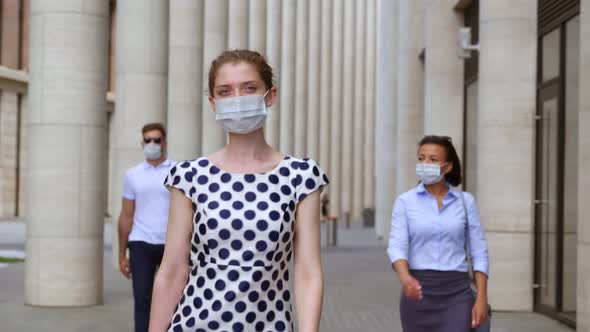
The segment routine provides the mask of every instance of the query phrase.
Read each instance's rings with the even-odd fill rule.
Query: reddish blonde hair
[[[269,66],[265,58],[259,53],[255,51],[243,49],[235,49],[231,50],[226,50],[219,55],[212,63],[208,75],[208,82],[209,94],[212,98],[214,89],[216,76],[219,68],[225,64],[230,63],[234,64],[242,62],[248,63],[254,66],[259,73],[261,78],[265,85],[266,89],[274,87],[272,68]]]

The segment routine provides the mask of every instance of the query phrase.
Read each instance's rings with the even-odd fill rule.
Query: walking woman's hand
[[[472,309],[472,317],[471,328],[476,328],[483,324],[486,321],[488,312],[487,313],[488,308],[487,301],[479,297],[478,297]]]
[[[401,284],[404,295],[409,299],[414,300],[421,300],[423,297],[422,288],[419,282],[414,278],[409,275],[407,276],[401,280]]]

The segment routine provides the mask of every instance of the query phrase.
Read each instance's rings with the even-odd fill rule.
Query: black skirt
[[[471,311],[475,300],[471,289],[468,273],[464,272],[454,271],[410,270],[411,275],[421,283],[424,298],[416,301],[406,298],[402,291],[400,302],[400,310],[403,332],[471,332]]]

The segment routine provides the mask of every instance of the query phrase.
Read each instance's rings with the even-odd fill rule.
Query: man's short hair
[[[164,139],[165,137],[166,139],[166,131],[164,126],[160,123],[149,123],[145,125],[144,125],[142,129],[142,134],[144,134],[147,132],[151,131],[156,130],[160,131]]]

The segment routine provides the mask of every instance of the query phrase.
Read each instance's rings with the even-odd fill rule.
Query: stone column
[[[293,103],[294,107],[294,155],[298,157],[306,157],[307,138],[308,134],[307,121],[308,106],[307,101],[307,90],[309,82],[307,73],[308,67],[308,13],[308,0],[297,0],[296,13],[296,32],[295,47],[296,51],[291,55],[295,57],[295,98]]]
[[[353,140],[353,157],[352,162],[353,168],[352,211],[352,215],[356,218],[360,218],[362,214],[364,189],[364,183],[365,179],[364,169],[367,165],[364,159],[365,121],[365,71],[365,22],[366,8],[368,1],[355,1],[355,49],[354,66],[355,74],[353,95],[354,93]]]
[[[353,142],[354,100],[354,82],[356,78],[354,74],[355,32],[355,0],[344,0],[344,42],[344,48],[343,65],[342,69],[343,73],[342,78],[343,82],[342,101],[342,133],[340,138],[342,142],[341,170],[342,172],[340,180],[342,184],[341,189],[342,200],[341,201],[341,211],[344,213],[352,213],[353,187]]]
[[[331,109],[330,120],[330,156],[329,173],[331,180],[329,188],[330,202],[330,215],[335,216],[340,216],[342,210],[342,206],[341,202],[342,198],[342,184],[341,180],[342,168],[342,105],[343,87],[342,74],[343,70],[344,22],[344,2],[335,0],[332,3],[331,67],[331,78],[330,105]]]
[[[367,0],[366,25],[365,31],[366,35],[365,75],[365,101],[364,106],[365,110],[364,151],[364,176],[363,187],[364,191],[363,198],[363,209],[369,209],[374,210],[375,206],[375,142],[376,138],[375,131],[375,87],[376,73],[375,69],[376,53],[376,38],[377,14],[376,12],[377,0]]]
[[[204,98],[202,82],[203,70],[203,2],[188,0],[170,0],[169,59],[168,102],[167,122],[168,136],[168,149],[170,157],[179,161],[197,158],[201,153],[201,134],[202,102],[209,103]]]
[[[106,184],[106,106],[107,74],[108,2],[100,1],[86,2],[84,6],[79,2],[45,1],[33,0],[31,4],[30,84],[29,88],[30,114],[27,124],[30,139],[27,198],[28,212],[25,273],[25,304],[40,306],[88,306],[102,303],[103,283],[103,223],[105,212]]]
[[[415,186],[416,182],[415,170],[417,145],[418,141],[423,135],[423,125],[424,79],[423,64],[419,58],[420,53],[424,46],[424,14],[425,10],[423,0],[400,0],[398,15],[398,52],[397,71],[398,75],[397,94],[397,159],[396,178],[397,194],[404,192]]]
[[[282,4],[281,45],[281,71],[280,84],[281,92],[279,93],[281,109],[280,118],[280,151],[285,154],[292,154],[294,147],[294,112],[297,110],[294,108],[295,72],[295,60],[294,62],[296,30],[295,16],[297,2],[294,0],[283,0]]]
[[[580,79],[580,96],[578,126],[578,205],[578,214],[577,265],[577,330],[582,331],[590,331],[590,263],[587,258],[590,254],[590,216],[585,209],[590,199],[590,194],[587,189],[590,185],[590,151],[590,133],[588,129],[590,125],[590,94],[584,92],[590,88],[590,40],[586,37],[590,32],[590,0],[582,0],[580,18]]]
[[[376,119],[375,123],[376,139],[375,145],[376,151],[376,189],[376,218],[375,229],[377,237],[387,240],[390,232],[390,224],[393,206],[396,196],[396,144],[397,76],[397,57],[398,19],[398,0],[379,0],[376,65],[379,69],[376,73],[377,84],[376,99]]]
[[[228,15],[229,9],[228,4],[228,0],[204,0],[204,28],[203,43],[204,47],[203,52],[203,86],[206,91],[206,96],[202,97],[208,102],[202,102],[202,120],[201,124],[202,128],[202,143],[201,154],[205,156],[210,154],[220,149],[225,145],[226,139],[226,135],[223,129],[216,123],[214,113],[207,98],[209,94],[208,75],[210,69],[211,63],[221,52],[227,48],[228,42]]]
[[[307,77],[307,106],[305,106],[307,113],[307,139],[306,156],[315,160],[320,159],[319,150],[320,118],[320,96],[321,92],[320,88],[321,82],[320,70],[321,40],[322,36],[321,32],[322,6],[321,1],[310,1],[308,10],[309,18],[309,34]]]
[[[533,231],[534,155],[534,123],[536,84],[537,42],[537,1],[522,1],[498,0],[480,2],[480,34],[478,110],[477,190],[476,194],[482,222],[485,226],[490,256],[490,269],[494,276],[494,282],[490,283],[489,296],[492,306],[500,310],[532,311],[533,290],[531,286],[534,259],[533,248],[534,235]],[[506,191],[506,184],[510,184],[510,190]]]
[[[320,100],[320,106],[319,111],[320,115],[319,128],[319,164],[329,172],[331,146],[330,142],[331,130],[333,126],[331,116],[331,82],[332,48],[332,39],[333,5],[332,0],[322,0],[321,5],[321,31],[320,52],[321,56],[320,63],[320,88],[319,92]]]
[[[244,49],[248,48],[249,42],[248,43],[249,31],[249,0],[229,0],[228,3],[229,16],[227,21],[228,27],[227,47],[231,49]]]
[[[267,119],[265,127],[265,135],[268,143],[276,149],[280,149],[280,128],[281,124],[280,119],[281,115],[280,106],[280,100],[282,99],[283,89],[281,82],[281,14],[282,1],[270,0],[266,0],[266,56],[270,66],[272,67],[275,77],[275,82],[278,86],[279,97],[274,104],[268,111]]]
[[[124,175],[127,169],[139,163],[144,159],[141,147],[141,129],[144,124],[151,122],[166,122],[168,70],[168,0],[130,0],[117,2],[116,33],[116,102],[115,111],[112,115],[110,133],[110,156],[112,160],[111,181],[112,219],[116,230],[121,205]],[[113,231],[113,264],[118,267],[118,233]]]
[[[267,39],[266,35],[267,27],[267,0],[250,0],[249,9],[248,48],[257,51],[266,56],[266,47]],[[277,25],[273,29],[279,30]]]
[[[464,118],[463,77],[464,60],[458,57],[458,32],[463,23],[462,13],[454,11],[453,7],[457,1],[453,0],[426,0],[425,41],[426,46],[425,69],[424,126],[424,134],[445,135],[452,137],[453,143],[460,157],[463,153],[463,122]]]

